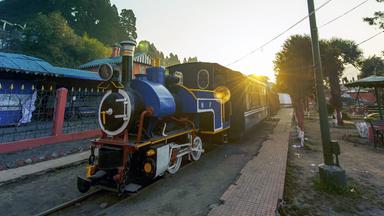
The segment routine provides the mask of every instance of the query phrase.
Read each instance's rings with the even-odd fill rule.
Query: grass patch
[[[278,210],[280,214],[280,215],[284,216],[288,215],[303,216],[311,215],[311,209],[307,207],[304,207],[297,202],[295,194],[297,194],[297,190],[301,188],[298,181],[297,176],[300,175],[300,169],[302,169],[298,166],[293,165],[291,161],[292,159],[292,155],[289,155],[288,158],[286,174],[285,180],[284,195],[284,199],[286,203],[283,207]]]
[[[295,175],[294,171],[295,167],[291,164],[290,164],[288,160],[287,167],[285,181],[284,193],[284,197],[286,200],[290,200],[293,196],[295,193],[294,189],[295,189],[297,184],[295,181]]]
[[[332,209],[336,212],[345,214],[346,213],[353,215],[360,211],[357,207],[362,200],[363,196],[363,191],[362,187],[351,179],[348,179],[348,185],[344,188],[340,188],[330,187],[321,183],[318,175],[313,181],[314,190],[318,192],[318,195],[324,198],[320,198],[328,202],[332,203]]]
[[[353,132],[346,135],[346,137],[360,138],[361,138],[359,134],[357,132]]]
[[[299,207],[299,205],[297,205],[291,204],[289,207],[289,213],[284,209],[282,209],[279,211],[280,215],[284,216],[289,215],[302,216],[306,216],[311,215],[311,211],[312,212],[310,208],[307,208]]]
[[[317,147],[307,142],[305,142],[304,145],[304,149],[307,150],[314,151],[318,151]]]
[[[360,186],[356,183],[349,179],[346,187],[339,188],[341,187],[335,187],[327,185],[320,181],[320,179],[318,175],[313,181],[313,183],[315,190],[333,195],[337,195],[349,198],[356,199],[360,199],[362,196],[362,191]]]
[[[333,126],[333,128],[342,129],[354,129],[357,127],[355,125],[351,124],[346,124],[342,125],[343,126],[339,125]]]
[[[316,152],[322,150],[319,148],[321,148],[320,144],[316,142],[312,142],[311,139],[307,139],[306,141],[305,139],[304,145],[304,149],[307,150],[314,151]]]

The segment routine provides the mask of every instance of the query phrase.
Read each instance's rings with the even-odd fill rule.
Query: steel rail
[[[49,209],[35,215],[36,216],[44,216],[49,215],[53,213],[57,212],[68,207],[73,206],[73,205],[86,199],[102,191],[101,189],[97,189],[97,190],[90,192],[87,193],[81,196],[74,199],[61,204]]]

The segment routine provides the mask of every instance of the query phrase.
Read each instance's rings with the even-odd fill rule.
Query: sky
[[[274,80],[273,62],[275,55],[281,48],[284,42],[291,34],[310,34],[309,20],[307,19],[273,42],[262,49],[234,64],[228,65],[271,39],[308,14],[307,0],[278,0],[272,1],[248,0],[111,0],[112,4],[116,5],[119,10],[126,8],[134,10],[137,20],[136,26],[139,40],[147,40],[153,42],[158,49],[166,53],[172,52],[178,54],[179,59],[196,55],[200,61],[215,62],[247,74],[265,75]],[[319,39],[328,39],[334,37],[353,40],[358,43],[381,31],[376,27],[370,26],[361,19],[365,17],[372,16],[375,11],[384,10],[384,3],[378,3],[374,0],[370,0],[352,12],[324,27],[319,29]],[[318,27],[366,0],[333,0],[316,13]],[[360,46],[365,56],[380,55],[384,48],[384,33],[365,43]],[[346,76],[350,78],[357,75],[358,71],[349,65],[346,69]],[[320,6],[328,0],[315,0],[315,7]]]

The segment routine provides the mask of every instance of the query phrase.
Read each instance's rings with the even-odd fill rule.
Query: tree
[[[384,29],[384,11],[379,11],[375,12],[373,17],[367,17],[363,19],[366,22],[370,25],[374,25],[380,27],[378,28]],[[380,3],[383,2],[384,2],[384,0],[375,0]]]
[[[183,63],[191,63],[198,62],[198,61],[197,57],[188,57],[188,60],[187,58],[183,58]]]
[[[277,85],[279,89],[288,92],[291,96],[295,105],[296,113],[299,124],[303,124],[299,121],[303,118],[302,103],[306,97],[313,95],[313,90],[314,84],[312,63],[313,65],[310,36],[306,36],[296,35],[291,37],[284,43],[282,51],[276,54],[276,57],[274,62],[277,75]],[[338,123],[342,124],[341,113],[342,106],[341,101],[340,79],[347,63],[357,66],[362,54],[357,45],[352,41],[334,38],[330,40],[320,40],[320,46],[324,77],[329,85],[331,92],[330,104],[336,109]]]
[[[109,44],[113,44],[122,40],[126,40],[128,36],[125,32],[120,22],[120,18],[116,6],[111,4],[109,0],[39,0],[29,0],[27,4],[25,0],[5,0],[0,2],[0,18],[8,20],[12,22],[23,24],[27,23],[39,13],[47,15],[53,12],[59,12],[64,17],[68,24],[74,31],[77,35],[82,35],[86,33],[91,37],[95,38],[104,43]]]
[[[361,73],[358,78],[362,78],[367,77],[373,75],[377,75],[384,76],[384,59],[378,56],[374,56],[376,55],[369,57],[368,58],[363,60],[359,63],[359,67],[361,71]]]
[[[323,72],[324,76],[327,80],[330,88],[331,96],[330,103],[336,112],[336,116],[338,124],[342,125],[343,123],[341,115],[342,104],[341,101],[341,97],[340,80],[346,65],[350,64],[354,66],[357,66],[362,54],[355,42],[336,38],[329,40],[320,40],[321,55],[323,68]]]
[[[189,57],[188,60],[185,61],[188,63],[198,62],[198,58],[196,57]]]
[[[150,56],[152,58],[159,58],[160,60],[161,65],[165,66],[169,66],[181,63],[177,54],[170,53],[169,56],[165,56],[163,52],[159,51],[154,44],[148,41],[144,40],[138,43],[136,50],[136,52],[143,52]],[[189,57],[188,59],[184,58],[183,63],[196,62],[198,61],[197,57]]]
[[[134,39],[138,38],[137,37],[136,28],[136,18],[134,12],[131,10],[123,9],[120,14],[120,23],[122,27],[125,34]]]
[[[78,54],[79,64],[76,65],[78,65],[92,60],[110,56],[111,54],[111,49],[96,39],[91,37],[87,35],[89,34],[84,34],[81,38],[81,45],[82,43],[81,49],[80,49]]]
[[[136,48],[136,52],[143,52],[150,56],[152,58],[159,58],[162,65],[164,61],[164,54],[156,48],[156,46],[152,43],[146,40],[143,40],[139,42]]]
[[[304,103],[306,98],[313,95],[314,91],[314,81],[313,62],[311,52],[311,41],[309,36],[305,35],[293,35],[284,42],[282,50],[277,53],[274,62],[274,66],[276,74],[276,85],[279,91],[286,92],[291,96],[297,120],[300,128],[304,131]]]
[[[168,57],[167,55],[166,58],[164,60],[164,66],[170,66],[174,65],[179,64],[181,63],[179,59],[177,54],[170,53]]]
[[[15,49],[14,51],[18,51],[30,55],[36,56],[56,65],[70,67],[76,67],[80,64],[91,60],[97,58],[108,56],[110,53],[110,49],[106,47],[100,42],[97,39],[91,38],[86,34],[82,37],[78,36],[68,24],[64,17],[62,17],[60,13],[56,12],[48,15],[39,14],[30,20],[24,32],[24,38],[21,42],[20,50]]]

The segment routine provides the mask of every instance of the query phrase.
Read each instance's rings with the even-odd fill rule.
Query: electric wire
[[[372,36],[368,38],[357,44],[357,46],[358,46],[374,38],[383,33],[384,33],[384,31],[381,31]]]
[[[233,65],[234,64],[238,62],[251,55],[259,50],[262,50],[263,48],[277,39],[299,24],[305,20],[313,14],[334,0],[328,0],[313,11],[309,14],[302,18],[298,21],[280,33],[274,37],[257,48],[246,54],[242,56],[236,60],[226,65],[227,66]]]
[[[334,22],[348,14],[355,10],[361,6],[368,2],[368,0],[366,0],[362,2],[352,8],[348,10],[342,14],[329,21],[326,23],[322,24],[319,28],[319,29],[324,27]]]

